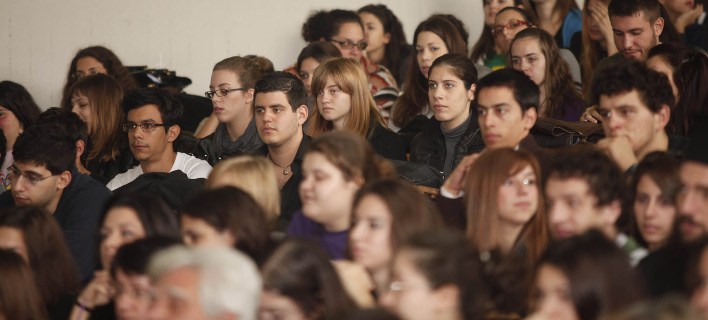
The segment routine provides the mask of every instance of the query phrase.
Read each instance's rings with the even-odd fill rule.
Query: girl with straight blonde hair
[[[308,135],[315,137],[327,132],[345,130],[352,131],[364,138],[369,142],[377,154],[393,160],[406,160],[406,153],[404,144],[398,135],[388,129],[368,88],[365,72],[360,63],[351,59],[343,58],[334,58],[326,61],[319,66],[314,73],[311,90],[316,97],[314,102],[315,106],[308,130]]]

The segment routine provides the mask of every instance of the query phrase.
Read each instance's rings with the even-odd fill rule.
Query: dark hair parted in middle
[[[622,60],[597,70],[593,80],[591,91],[591,96],[594,101],[600,101],[600,96],[604,95],[609,96],[613,96],[619,94],[624,94],[636,90],[641,100],[653,114],[661,109],[662,105],[666,105],[673,110],[675,100],[667,77],[663,74],[648,68],[643,62],[636,61],[632,59],[622,59]]]
[[[149,236],[124,245],[117,250],[110,268],[111,275],[115,279],[116,272],[119,270],[128,275],[143,275],[147,274],[147,266],[153,254],[161,250],[181,243],[180,238],[161,235],[156,236]]]
[[[374,15],[382,24],[384,34],[389,33],[389,41],[385,46],[385,52],[384,57],[380,64],[386,66],[394,76],[400,74],[401,61],[401,55],[405,48],[409,46],[406,40],[404,31],[401,23],[392,11],[385,4],[371,4],[363,7],[358,10],[357,13],[369,13]]]
[[[164,127],[165,132],[169,131],[169,126],[178,125],[181,120],[184,108],[181,102],[165,90],[157,88],[141,88],[127,92],[123,99],[122,104],[126,117],[131,110],[140,108],[147,105],[155,105],[158,109],[162,118],[162,123],[168,125]],[[156,121],[158,119],[152,119]]]
[[[133,210],[136,214],[144,229],[146,237],[154,236],[158,235],[179,238],[180,234],[177,214],[166,204],[162,198],[147,194],[141,193],[126,193],[111,197],[104,205],[99,220],[99,226],[103,225],[103,223],[109,211],[115,208],[119,208],[123,207]]]
[[[301,105],[306,105],[307,99],[307,91],[303,82],[294,75],[287,72],[278,71],[267,75],[261,79],[257,81],[255,85],[254,100],[257,95],[261,93],[280,92],[284,93],[286,96],[289,104],[291,105],[292,111],[296,111]]]
[[[186,200],[180,211],[183,215],[202,220],[220,232],[229,231],[235,240],[235,248],[245,253],[257,262],[261,262],[268,243],[268,231],[263,210],[250,195],[243,191],[234,187],[221,187],[221,188],[199,191]]]
[[[485,89],[491,87],[504,87],[512,90],[516,102],[520,105],[522,113],[531,108],[539,109],[539,88],[531,79],[522,72],[511,68],[505,68],[491,73],[477,81],[477,86],[476,95],[478,96]]]
[[[31,95],[22,85],[11,81],[2,81],[0,84],[0,105],[14,114],[20,123],[21,127],[25,130],[33,125],[41,112]]]
[[[466,56],[458,53],[448,53],[437,58],[432,64],[429,69],[431,72],[434,68],[441,67],[446,67],[455,76],[463,81],[465,89],[468,90],[478,81],[477,76],[478,76],[476,68],[473,61]]]
[[[71,141],[70,137],[66,136],[64,130],[54,125],[33,126],[26,130],[18,137],[13,150],[13,157],[16,162],[29,163],[39,166],[45,166],[54,176],[66,171],[71,171],[74,166],[76,158],[76,146],[75,141]]]

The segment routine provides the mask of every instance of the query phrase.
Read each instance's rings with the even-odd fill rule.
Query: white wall
[[[313,10],[339,8],[355,10],[373,1],[369,0],[332,1],[324,0],[217,0],[201,1],[179,0],[65,0],[61,1],[43,0],[0,0],[0,80],[11,80],[26,86],[42,109],[58,106],[70,61],[79,49],[93,45],[103,45],[113,50],[126,65],[145,65],[155,68],[167,68],[192,79],[193,84],[186,88],[188,93],[201,94],[207,90],[212,66],[223,58],[235,55],[256,54],[265,56],[272,60],[278,70],[294,63],[300,51],[305,44],[300,35],[301,25]],[[481,0],[389,0],[383,2],[401,19],[409,41],[417,24],[433,13],[453,13],[465,23],[470,34],[470,44],[474,43],[479,35],[483,21]]]

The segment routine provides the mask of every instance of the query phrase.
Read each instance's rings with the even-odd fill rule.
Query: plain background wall
[[[58,106],[71,59],[79,49],[93,45],[103,45],[114,51],[125,65],[145,65],[152,68],[166,68],[176,71],[178,75],[188,77],[194,82],[184,90],[199,95],[207,91],[213,65],[224,58],[236,55],[256,54],[268,57],[279,71],[294,63],[305,43],[300,34],[302,24],[314,10],[339,8],[355,10],[372,2],[363,0],[343,1],[311,0],[260,0],[256,1],[230,0],[193,1],[187,0],[124,0],[120,1],[74,0],[59,1],[41,0],[0,0],[0,80],[10,80],[20,83],[28,89],[42,109]],[[418,23],[433,13],[453,13],[464,22],[470,34],[470,47],[478,38],[483,25],[482,0],[389,0],[384,2],[401,20],[409,42]]]

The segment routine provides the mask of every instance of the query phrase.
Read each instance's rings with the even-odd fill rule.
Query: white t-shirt
[[[212,169],[208,162],[187,154],[178,152],[174,163],[170,171],[170,172],[179,170],[185,173],[189,179],[207,178]],[[119,174],[112,179],[106,186],[112,191],[117,189],[135,180],[139,176],[143,174],[142,167],[139,165],[121,174]]]

